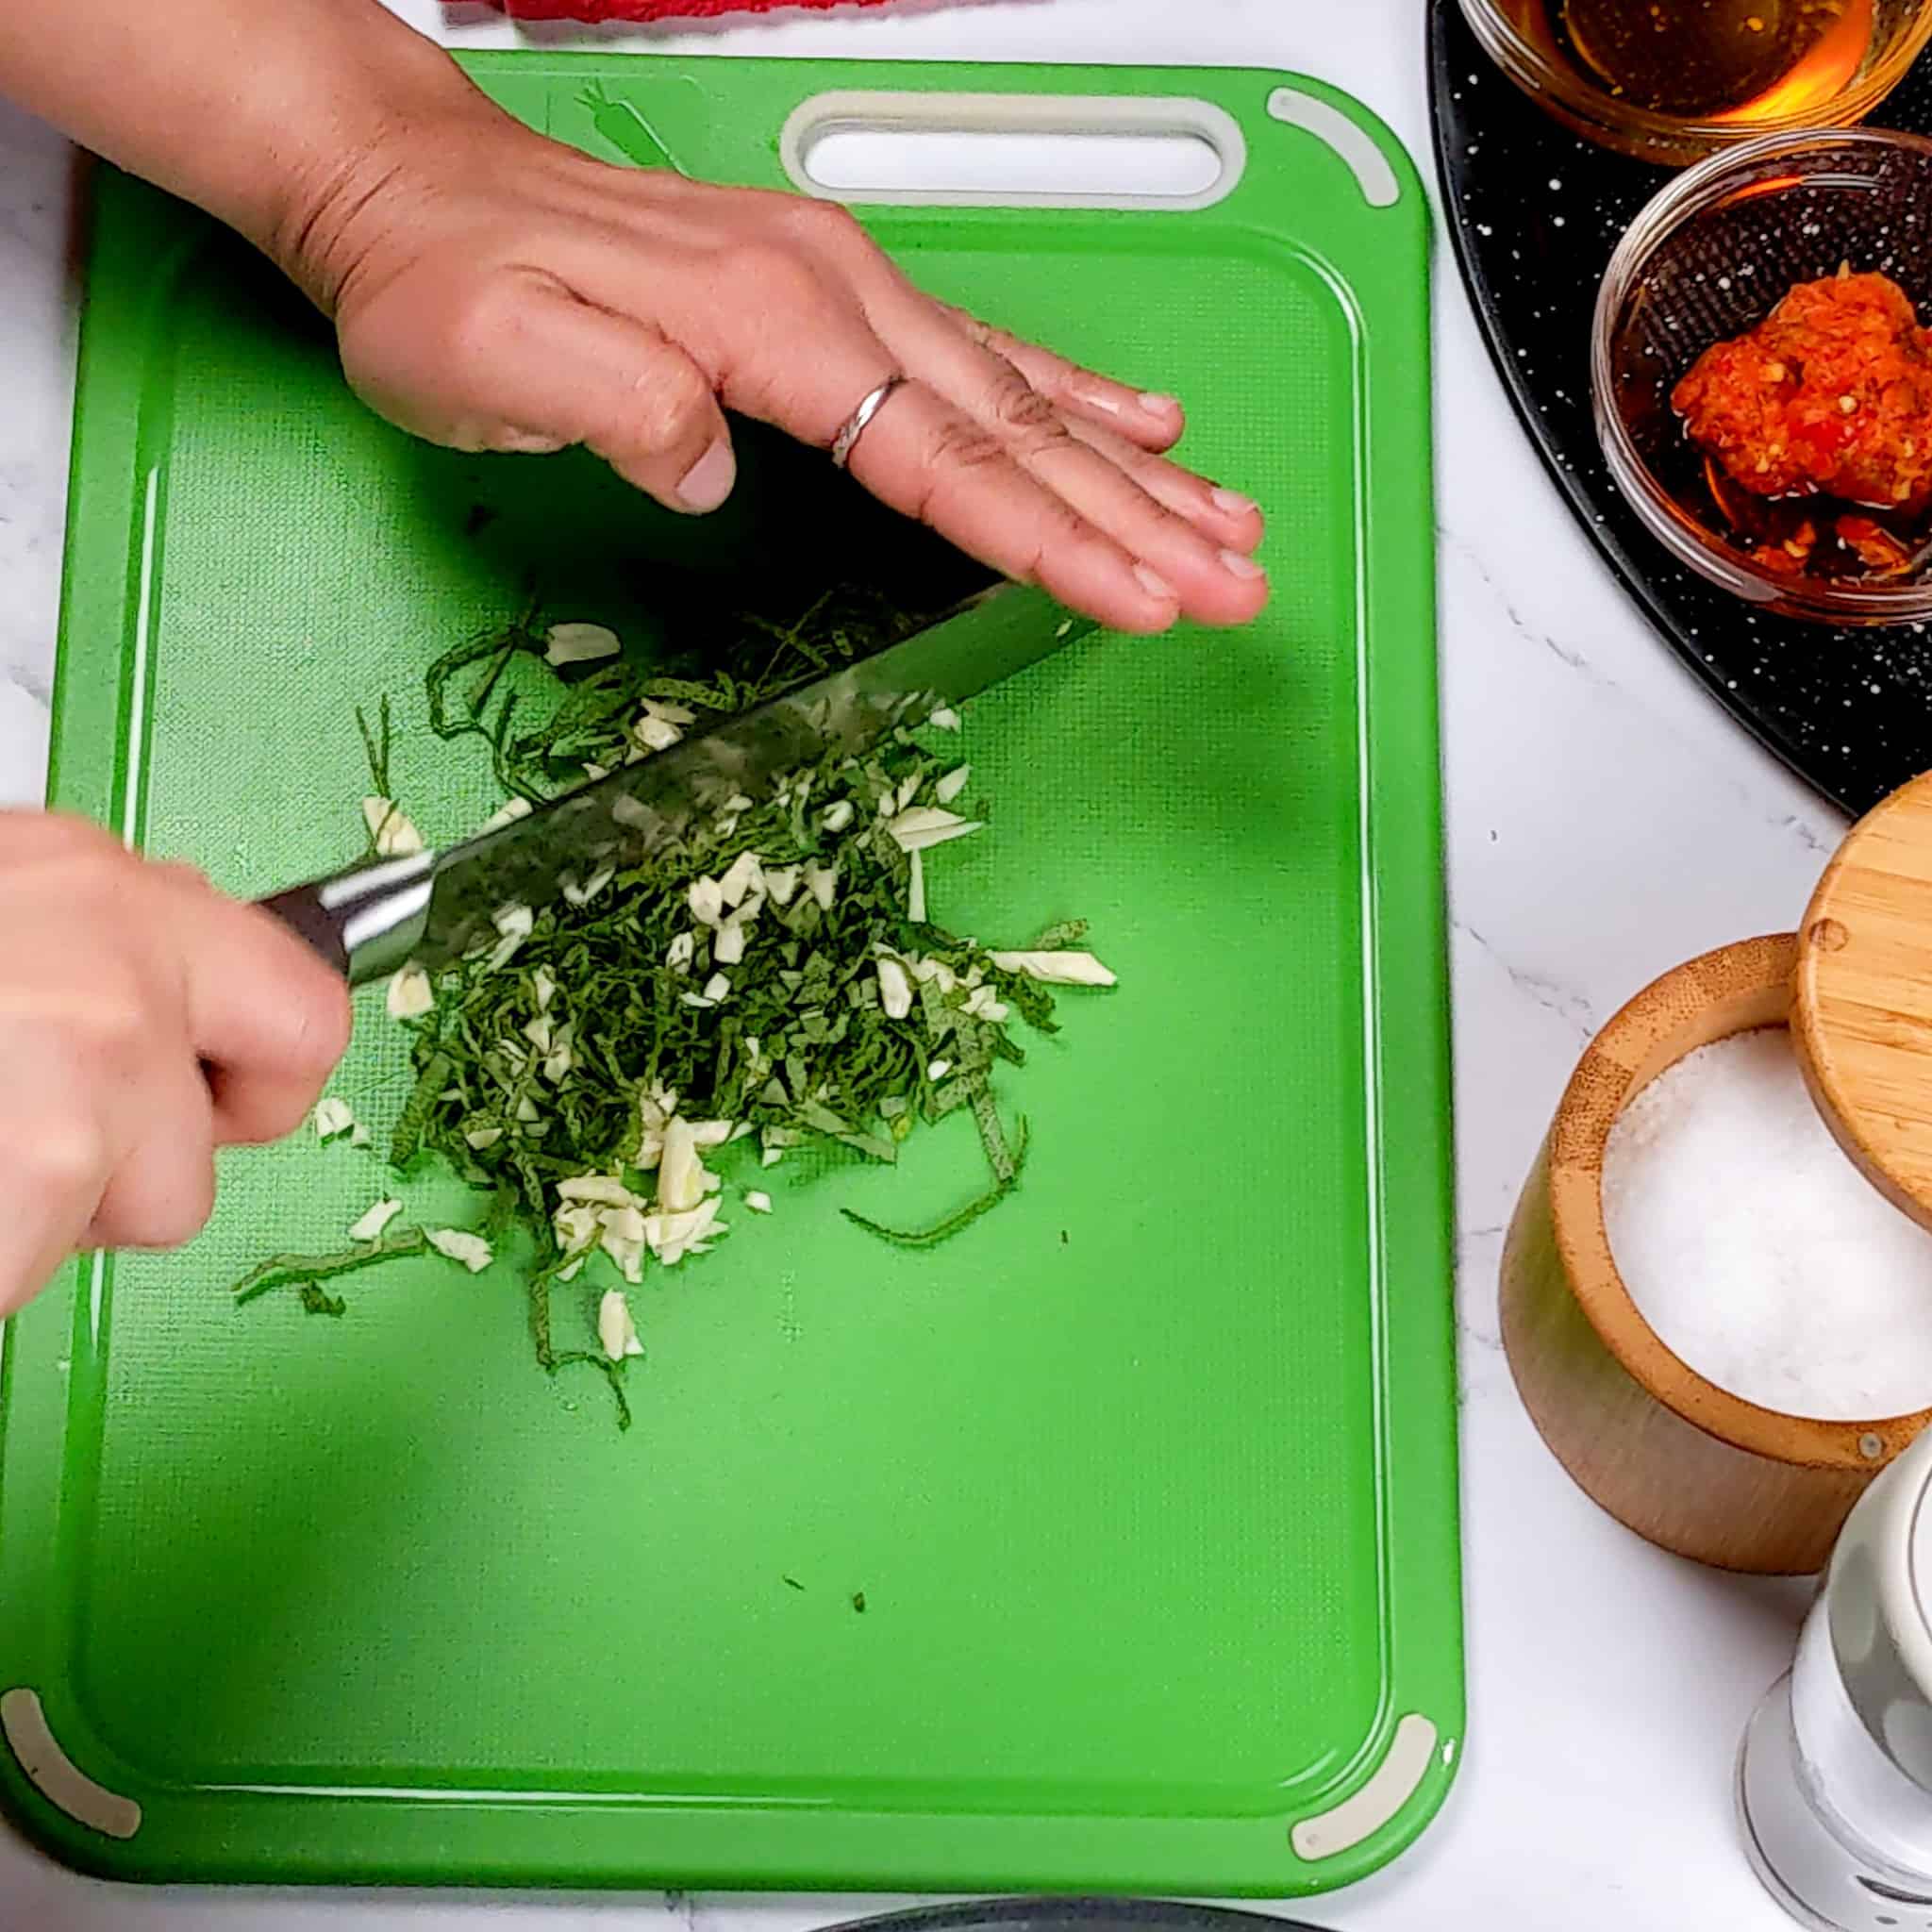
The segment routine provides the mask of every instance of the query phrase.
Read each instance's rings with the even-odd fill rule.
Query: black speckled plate
[[[1601,458],[1591,415],[1588,361],[1593,308],[1602,275],[1618,239],[1671,172],[1611,154],[1565,132],[1488,61],[1452,0],[1432,0],[1430,53],[1436,157],[1450,232],[1480,325],[1514,406],[1574,511],[1646,614],[1731,713],[1822,793],[1854,813],[1867,808],[1908,778],[1932,768],[1932,631],[1918,624],[1860,631],[1759,614],[1674,561],[1624,504]],[[1874,124],[1932,134],[1932,57],[1926,57],[1874,116]]]

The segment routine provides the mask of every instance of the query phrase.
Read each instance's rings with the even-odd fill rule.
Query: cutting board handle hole
[[[859,205],[1106,208],[1135,211],[1191,211],[1214,205],[1233,191],[1246,164],[1245,143],[1233,118],[1207,102],[1184,99],[854,92],[820,95],[801,106],[784,127],[780,150],[794,185],[811,195]]]
[[[828,129],[807,152],[806,163],[815,189],[846,196],[906,191],[982,195],[995,201],[1022,192],[1052,188],[1107,196],[1189,198],[1217,184],[1222,171],[1220,157],[1208,142],[1191,134],[1114,136],[891,130],[851,127]]]

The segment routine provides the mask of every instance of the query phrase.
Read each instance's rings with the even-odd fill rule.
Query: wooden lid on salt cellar
[[[1850,1158],[1880,1191],[1913,1220],[1932,1229],[1932,773],[1894,792],[1854,827],[1824,872],[1801,925],[1790,1024],[1799,1060],[1820,1113]]]

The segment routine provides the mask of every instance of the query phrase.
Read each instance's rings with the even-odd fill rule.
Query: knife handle
[[[311,947],[354,986],[390,975],[407,963],[425,932],[436,855],[426,852],[351,869],[326,879],[293,887],[256,903]]]

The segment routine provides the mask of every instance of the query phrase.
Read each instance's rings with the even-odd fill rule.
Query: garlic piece
[[[667,714],[667,708],[646,701],[642,711],[632,726],[632,734],[638,747],[646,752],[665,750],[679,742],[684,735],[676,722]]]
[[[748,895],[762,889],[763,872],[761,861],[756,853],[747,851],[741,854],[719,881],[719,891],[724,906],[735,909],[742,904]]]
[[[575,1255],[588,1250],[597,1242],[601,1225],[597,1209],[592,1206],[578,1204],[558,1208],[553,1217],[553,1228],[558,1244],[567,1255]]]
[[[675,1265],[689,1254],[708,1252],[709,1236],[726,1231],[717,1221],[718,1197],[705,1195],[691,1209],[681,1212],[660,1212],[644,1218],[645,1241],[656,1257],[664,1265]]]
[[[880,958],[875,964],[882,1008],[888,1018],[904,1019],[909,1015],[913,1000],[912,983],[904,965],[899,959],[889,956]]]
[[[545,662],[553,668],[595,661],[617,655],[621,649],[621,641],[616,633],[606,626],[590,623],[568,622],[552,625],[546,635]]]
[[[641,1280],[644,1241],[645,1219],[637,1208],[606,1208],[598,1212],[599,1244],[629,1284],[636,1285]]]
[[[819,906],[822,911],[828,912],[832,909],[835,899],[839,874],[836,867],[810,864],[804,867],[803,877],[806,887]]]
[[[557,1184],[557,1192],[561,1200],[573,1203],[588,1203],[619,1208],[641,1206],[640,1198],[617,1177],[604,1174],[584,1174],[562,1180]]]
[[[680,1214],[696,1208],[705,1197],[707,1172],[700,1159],[693,1125],[680,1116],[669,1120],[663,1131],[663,1144],[658,1168],[657,1204],[661,1210]]]
[[[973,988],[961,1009],[967,1016],[994,1024],[1003,1024],[1009,1016],[1009,1008],[998,999],[993,987],[983,985]]]
[[[574,908],[580,908],[590,903],[609,885],[615,874],[615,867],[607,866],[594,873],[588,882],[580,885],[572,879],[561,882],[561,893],[566,903]]]
[[[479,1273],[491,1265],[493,1256],[490,1243],[475,1233],[445,1228],[427,1232],[427,1241],[437,1252],[459,1263],[472,1273]]]
[[[1091,987],[1112,987],[1118,983],[1117,975],[1090,952],[1071,950],[1027,951],[993,952],[987,956],[999,970],[1053,984]]]
[[[482,824],[478,833],[488,833],[507,826],[531,814],[533,808],[530,799],[518,795],[510,798]]]
[[[614,1362],[642,1355],[644,1351],[637,1333],[626,1296],[621,1290],[606,1291],[599,1303],[598,1328],[600,1343],[607,1357]]]
[[[365,796],[362,801],[363,815],[377,856],[387,858],[414,856],[426,848],[422,835],[392,800],[379,796]]]
[[[971,821],[940,806],[913,807],[899,812],[888,822],[887,828],[904,851],[921,850],[974,833],[983,828],[983,822]]]
[[[388,1225],[403,1209],[402,1201],[393,1199],[384,1199],[376,1202],[348,1228],[348,1240],[358,1242],[379,1241]]]
[[[534,913],[528,906],[512,903],[499,908],[492,917],[492,923],[500,937],[487,962],[489,970],[500,970],[510,959],[527,939],[534,927]]]

